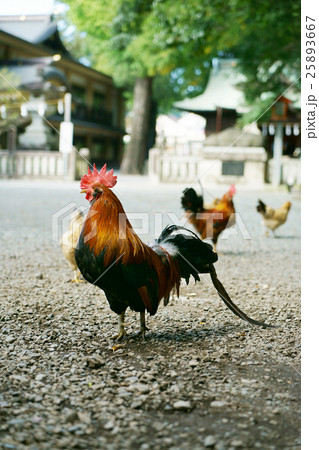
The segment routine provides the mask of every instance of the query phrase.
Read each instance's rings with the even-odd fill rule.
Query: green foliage
[[[230,48],[239,60],[240,68],[247,78],[244,88],[247,100],[251,102],[263,92],[281,93],[294,81],[300,76],[300,3],[283,0],[270,0],[259,2],[248,0],[243,0],[235,2],[230,2],[230,8],[227,15],[233,26],[223,32],[220,41],[221,46]]]
[[[96,69],[112,75],[118,85],[129,88],[133,86],[136,77],[155,76],[162,79],[157,85],[162,85],[168,81],[167,85],[171,89],[165,89],[166,93],[173,100],[191,92],[197,94],[201,92],[205,81],[212,56],[217,52],[213,46],[211,34],[211,23],[212,9],[209,1],[204,1],[199,5],[193,0],[189,3],[187,9],[181,0],[174,1],[148,0],[97,0],[93,3],[88,0],[66,0],[70,7],[68,16],[80,31],[85,31],[87,35],[86,39],[91,50],[90,59]]]
[[[252,0],[190,0],[185,4],[184,0],[94,0],[66,0],[70,7],[69,17],[81,32],[85,31],[89,57],[96,69],[112,75],[117,84],[131,89],[137,77],[155,76],[154,93],[163,111],[168,109],[170,103],[183,97],[200,94],[205,86],[212,58],[225,52],[238,58],[241,71],[245,74],[247,80],[242,86],[249,103],[265,104],[259,97],[264,91],[274,98],[284,91],[291,83],[297,80],[300,74],[300,3],[283,0],[263,0],[259,2]],[[295,87],[300,88],[298,80]],[[257,112],[259,107],[254,108]]]
[[[7,68],[2,68],[0,71],[0,88],[1,102],[2,104],[6,104],[8,100],[6,100],[6,96],[9,100],[11,98],[10,94],[14,93],[16,94],[17,92],[15,88],[15,87],[19,86],[21,81],[18,75],[14,73]]]
[[[4,113],[1,114],[0,119],[0,135],[8,131],[11,127],[27,126],[31,121],[30,117],[21,117],[20,112],[21,104],[25,102],[24,98],[20,94],[21,92],[23,96],[27,96],[27,93],[19,91],[16,88],[20,86],[21,82],[20,77],[6,68],[0,69],[0,104],[6,108]]]

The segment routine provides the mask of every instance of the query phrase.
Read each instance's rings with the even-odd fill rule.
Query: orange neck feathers
[[[84,224],[83,230],[84,244],[89,246],[92,252],[97,256],[104,251],[104,263],[107,265],[120,257],[124,264],[129,262],[129,258],[141,256],[137,259],[142,259],[145,245],[135,233],[126,215],[121,203],[114,193],[109,189],[105,189],[101,195],[92,203],[88,216]]]

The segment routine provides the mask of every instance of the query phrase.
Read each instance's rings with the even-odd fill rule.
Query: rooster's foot
[[[81,275],[80,271],[76,270],[74,270],[74,278],[70,281],[72,282],[79,283],[84,281],[84,280],[79,278],[80,274]]]
[[[123,311],[119,316],[118,320],[119,326],[119,333],[111,337],[112,341],[113,340],[121,341],[127,334],[125,331],[124,327],[125,311]]]
[[[145,339],[146,331],[149,331],[149,329],[146,325],[145,320],[145,312],[141,312],[140,315],[140,331],[131,337],[133,338],[141,336]]]
[[[112,340],[116,340],[119,341],[123,340],[126,335],[127,337],[127,334],[124,329],[117,334],[111,337]]]
[[[150,329],[149,328],[145,326],[145,328],[141,328],[140,331],[131,336],[130,339],[132,339],[142,336],[143,339],[145,339],[146,335],[146,331],[150,331]]]

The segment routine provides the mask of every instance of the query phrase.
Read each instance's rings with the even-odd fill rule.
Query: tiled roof
[[[57,27],[57,23],[52,21],[50,16],[0,16],[0,29],[8,33],[33,44],[42,44],[44,43],[48,46],[63,53],[68,53],[61,41]],[[50,42],[47,41],[51,38]]]
[[[196,97],[182,100],[184,101],[175,102],[174,106],[179,109],[194,112],[207,112],[216,111],[217,107],[235,110],[238,112],[243,112],[247,110],[245,106],[243,93],[236,85],[246,79],[237,69],[237,62],[233,59],[219,59],[215,58],[213,62],[213,67],[204,93]]]

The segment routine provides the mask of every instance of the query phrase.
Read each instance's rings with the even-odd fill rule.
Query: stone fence
[[[7,178],[11,177],[18,178],[27,178],[64,179],[64,155],[58,151],[43,151],[39,150],[29,151],[16,151],[12,153],[7,150],[0,150],[0,178]],[[80,178],[87,171],[87,163],[73,148],[73,152],[67,155],[68,161],[68,172],[66,178],[69,180],[75,180]],[[80,151],[87,160],[88,157],[88,149],[81,149]]]
[[[296,185],[301,186],[301,158],[291,158],[287,156],[282,156],[282,168],[281,179],[284,184]],[[273,158],[269,162],[269,181],[272,182],[273,162]]]
[[[156,148],[151,149],[149,153],[148,172],[150,177],[154,180],[162,182],[173,182],[190,183],[200,179],[203,183],[210,184],[237,184],[251,186],[261,186],[266,182],[272,182],[272,172],[273,160],[267,160],[267,155],[265,149],[261,147],[223,147],[219,146],[213,147],[207,146],[203,146],[201,151],[191,152],[188,154],[183,154]],[[285,157],[282,158],[282,183],[291,183],[300,185],[300,159]]]
[[[154,179],[164,182],[192,182],[199,178],[203,183],[210,184],[235,184],[259,185],[263,184],[265,179],[265,169],[267,157],[264,148],[251,147],[247,148],[237,147],[230,148],[226,147],[211,147],[205,146],[197,155],[191,154],[180,155],[157,149],[151,149],[149,156],[149,175]]]

